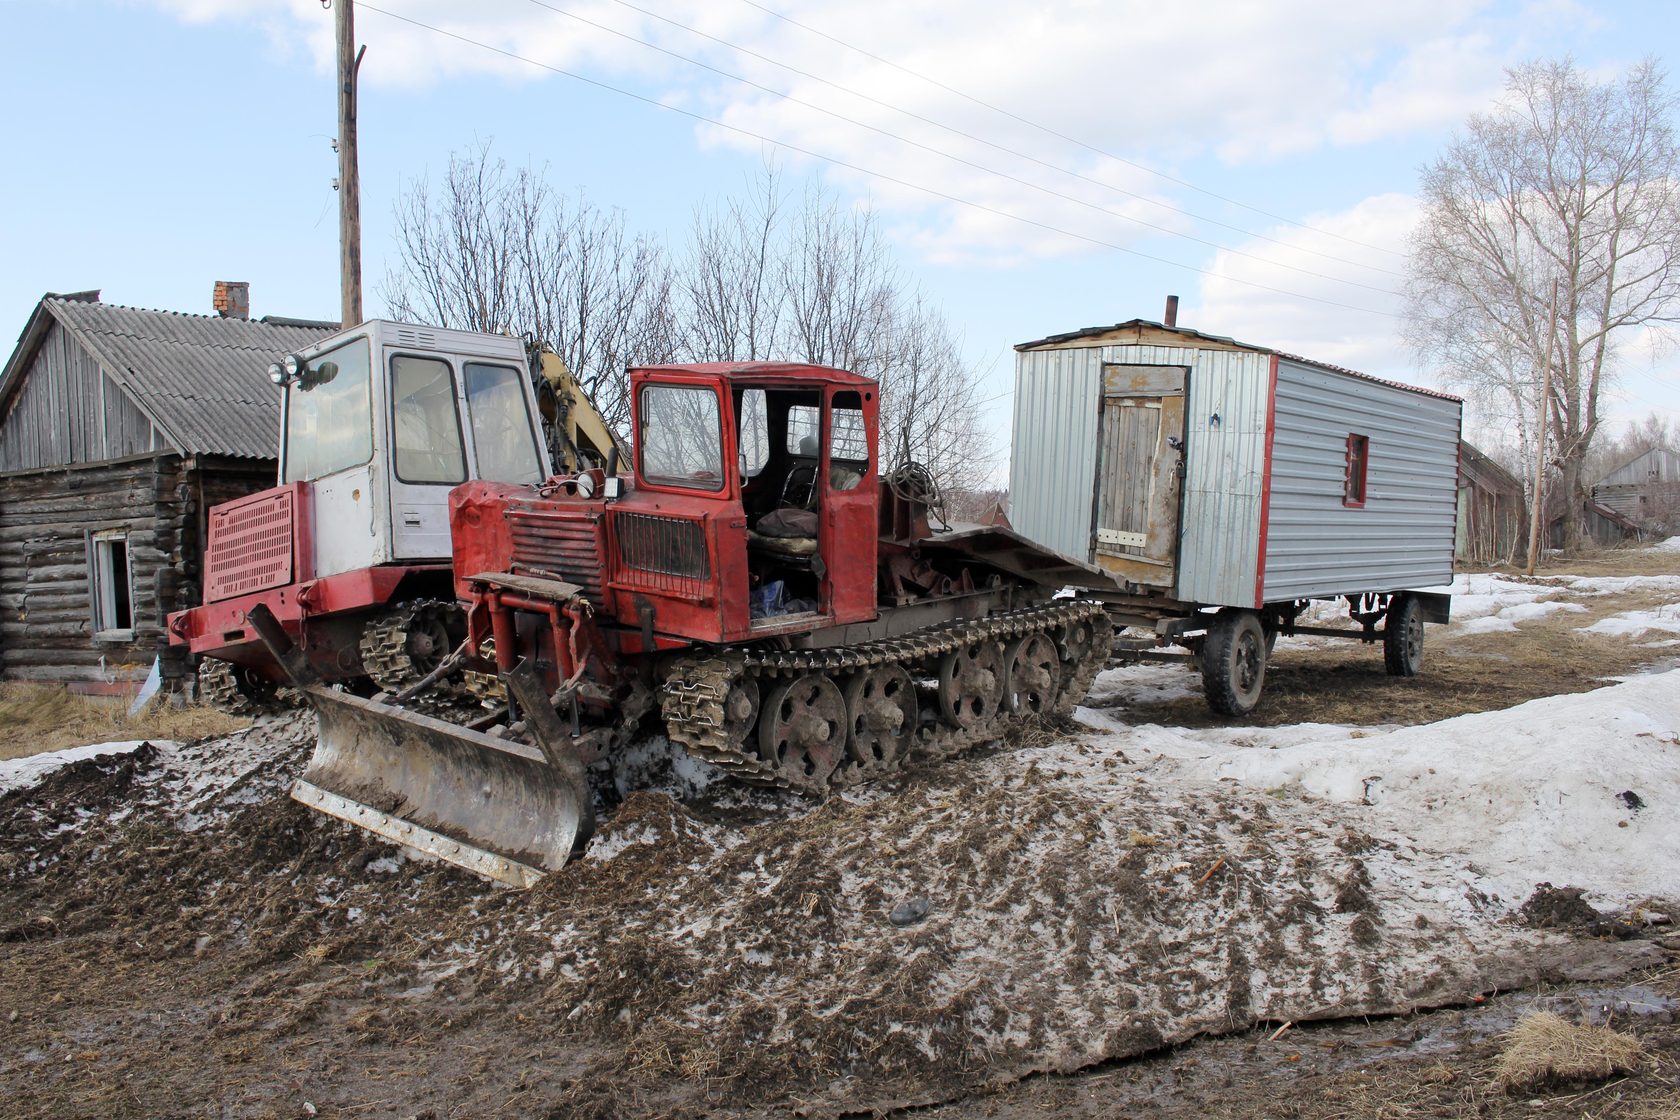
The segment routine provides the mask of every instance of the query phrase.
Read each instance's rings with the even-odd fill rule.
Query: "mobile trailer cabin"
[[[1247,612],[1265,639],[1289,631],[1307,600],[1347,597],[1369,641],[1381,636],[1371,622],[1405,599],[1424,620],[1446,621],[1445,596],[1400,593],[1445,584],[1453,578],[1462,401],[1450,395],[1368,376],[1340,367],[1168,324],[1134,320],[1022,343],[1018,351],[1010,491],[1014,528],[1028,538],[1104,569],[1116,584],[1116,620],[1132,624],[1153,619],[1162,640],[1184,637],[1201,653],[1203,636],[1217,631],[1204,612],[1215,607],[1229,621]]]

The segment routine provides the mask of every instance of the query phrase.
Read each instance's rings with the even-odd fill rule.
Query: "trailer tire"
[[[1227,608],[1219,612],[1209,626],[1201,647],[1201,664],[1205,698],[1212,711],[1227,716],[1245,716],[1257,708],[1263,689],[1268,647],[1265,631],[1257,614],[1250,610]]]
[[[1424,629],[1421,604],[1411,595],[1396,595],[1387,611],[1383,634],[1385,668],[1389,676],[1415,677],[1421,669],[1423,657]]]

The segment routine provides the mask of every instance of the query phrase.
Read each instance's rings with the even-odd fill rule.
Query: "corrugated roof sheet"
[[[267,367],[286,352],[302,349],[338,331],[337,324],[291,320],[268,322],[139,309],[83,300],[48,297],[42,305],[123,385],[177,450],[185,454],[216,454],[263,459],[276,457],[280,393],[267,377]]]

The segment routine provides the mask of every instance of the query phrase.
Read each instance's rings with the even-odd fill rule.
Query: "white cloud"
[[[1201,284],[1199,298],[1180,315],[1181,324],[1376,375],[1412,382],[1434,383],[1432,377],[1422,373],[1401,340],[1399,315],[1402,311],[1401,287],[1407,239],[1420,213],[1416,199],[1403,193],[1370,197],[1341,213],[1310,215],[1302,220],[1308,228],[1284,226],[1264,231],[1281,245],[1256,240],[1237,247],[1287,265],[1387,289],[1386,293],[1351,287],[1334,280],[1282,271],[1228,252],[1217,254]],[[1326,261],[1319,253],[1337,256],[1369,267],[1362,268]],[[1252,285],[1288,288],[1287,295]]]
[[[636,90],[741,130],[696,125],[699,144],[757,154],[768,149],[763,137],[853,166],[838,166],[772,147],[767,150],[799,167],[808,163],[841,189],[873,199],[889,222],[929,260],[994,265],[1081,252],[1157,235],[1140,221],[1187,233],[1192,223],[1169,204],[1200,208],[1183,189],[1123,161],[1135,160],[1173,172],[1200,160],[1195,177],[1330,149],[1351,148],[1451,126],[1486,101],[1523,42],[1524,20],[1553,29],[1589,21],[1571,0],[1549,0],[1519,8],[1520,0],[1413,0],[1408,4],[1325,4],[1320,0],[1206,0],[1193,11],[1156,4],[1050,0],[1028,5],[997,0],[776,0],[785,14],[900,65],[892,66],[735,1],[659,0],[657,11],[723,41],[707,40],[613,0],[380,0],[358,6],[358,31],[370,46],[363,81],[412,88],[486,71],[516,82],[546,78],[544,70],[378,13],[375,6],[542,63]],[[332,15],[315,0],[150,0],[184,21],[236,20],[261,26],[279,48],[330,67]],[[749,78],[774,92],[746,86],[641,46],[636,38]],[[1045,123],[1089,148],[1055,137],[1017,118]],[[558,13],[557,8],[623,33],[623,38]],[[1222,242],[1231,235],[1203,227],[1199,236]],[[959,88],[1005,111],[1001,113],[955,93]]]

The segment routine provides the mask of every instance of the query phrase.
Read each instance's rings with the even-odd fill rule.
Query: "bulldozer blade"
[[[476,732],[444,721],[313,684],[300,690],[319,716],[319,736],[311,762],[291,790],[291,797],[317,810],[490,879],[523,889],[562,866],[587,843],[594,826],[592,799],[581,770],[552,767],[541,749]]]

